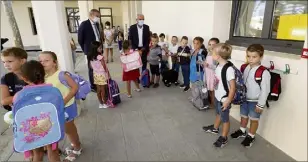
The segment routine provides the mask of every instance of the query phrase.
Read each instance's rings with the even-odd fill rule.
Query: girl
[[[206,83],[208,91],[209,91],[210,98],[211,108],[214,108],[215,99],[214,90],[214,86],[216,81],[215,74],[216,64],[213,59],[212,56],[212,49],[214,45],[219,43],[219,39],[217,38],[211,38],[208,42],[208,50],[209,54],[207,56],[205,61],[204,62],[204,69],[205,73],[204,78],[205,76],[204,81]]]
[[[131,92],[131,81],[133,81],[134,82],[137,89],[135,89],[135,91],[140,92],[141,90],[139,86],[138,79],[140,76],[140,74],[139,69],[136,69],[131,71],[125,72],[123,70],[123,81],[126,81],[127,94],[128,98],[130,98],[132,97]],[[130,45],[128,40],[125,40],[123,43],[123,47],[124,53],[123,51],[122,55],[127,55],[132,52],[130,48]]]
[[[109,70],[108,70],[104,60],[104,58],[102,54],[102,47],[100,43],[101,42],[94,41],[91,45],[90,51],[88,54],[88,59],[93,69],[94,81],[94,83],[97,87],[97,96],[100,103],[99,106],[99,108],[108,108],[106,95],[105,93],[107,90],[107,79],[109,79]]]
[[[39,62],[32,60],[22,65],[21,70],[21,78],[30,86],[42,84],[46,83],[45,82],[45,73],[44,68]],[[60,158],[58,149],[53,150],[51,145],[47,145],[48,159],[52,162],[56,162],[60,161]],[[42,147],[40,148],[38,148],[31,151],[32,157],[31,156],[31,161],[43,161],[44,152],[44,148]]]
[[[67,136],[71,143],[71,147],[67,148],[66,149],[66,154],[68,155],[65,159],[65,161],[74,161],[81,153],[82,149],[77,130],[75,123],[74,125],[74,120],[77,116],[77,105],[74,97],[78,89],[78,86],[72,78],[67,74],[63,75],[68,84],[69,88],[60,82],[59,75],[60,71],[58,68],[58,64],[57,57],[55,53],[50,51],[43,51],[39,56],[39,60],[43,66],[46,74],[45,78],[45,82],[51,84],[55,87],[59,89],[63,97],[64,97],[65,111],[68,115],[67,121],[65,125],[65,132]]]
[[[110,27],[110,23],[108,20],[105,24],[106,28],[104,30],[105,41],[104,45],[106,57],[106,61],[108,64],[109,60],[108,61],[109,54],[109,52],[110,50],[111,62],[113,62],[113,47],[112,42],[113,44],[113,40],[114,36],[113,38],[114,33],[113,33],[111,28]]]
[[[118,38],[118,45],[120,53],[122,53],[122,43],[123,45],[124,36],[122,32],[120,31],[119,30],[118,36],[117,40]]]

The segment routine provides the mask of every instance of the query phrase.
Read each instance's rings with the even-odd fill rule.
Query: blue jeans
[[[224,111],[222,111],[222,103],[215,98],[215,102],[216,110],[217,115],[220,115],[221,120],[224,124],[225,123],[229,122],[229,116],[231,105]]]
[[[180,65],[178,64],[180,63],[174,63],[172,69],[173,70],[177,72],[179,72]]]
[[[258,120],[260,119],[260,115],[262,114],[255,112],[255,111],[257,103],[258,102],[244,102],[240,107],[240,111],[241,117],[246,118],[248,118],[249,116],[250,120]]]
[[[185,65],[186,64],[182,65],[181,66],[182,73],[183,77],[184,83],[185,86],[189,86],[190,82],[189,78],[190,72],[190,65],[189,64]]]

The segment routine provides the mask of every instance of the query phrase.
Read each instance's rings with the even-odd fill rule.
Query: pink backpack
[[[125,55],[126,54],[122,54],[120,57],[122,67],[125,72],[126,72],[137,69],[141,67],[142,67],[142,63],[141,58],[138,51],[136,51],[130,50],[129,54]]]

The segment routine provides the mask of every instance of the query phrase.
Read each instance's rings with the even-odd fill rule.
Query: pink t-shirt
[[[106,74],[106,70],[102,64],[102,59],[103,59],[105,58],[101,55],[98,55],[96,60],[94,60],[90,62],[93,69],[93,73],[96,74],[104,75]]]

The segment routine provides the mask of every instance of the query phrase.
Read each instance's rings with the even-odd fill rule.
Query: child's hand
[[[205,67],[209,67],[209,64],[207,62],[203,62],[203,66]]]
[[[230,105],[231,103],[227,98],[223,103],[222,107],[222,111],[225,111]]]
[[[256,112],[260,114],[262,113],[263,109],[260,108],[256,106],[255,111]]]

